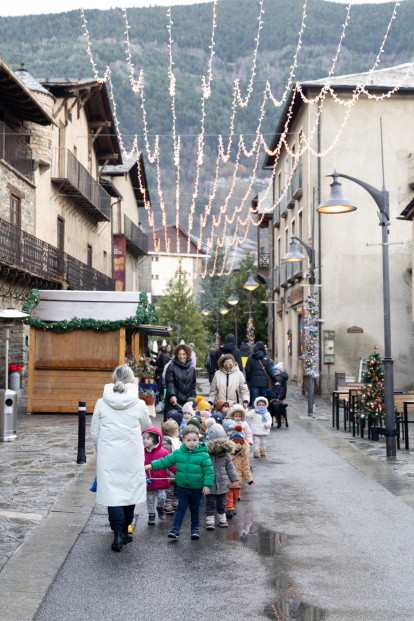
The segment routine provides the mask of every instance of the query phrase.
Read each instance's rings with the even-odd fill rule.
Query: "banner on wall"
[[[126,238],[123,236],[113,236],[113,270],[115,281],[115,291],[125,291],[126,261]]]

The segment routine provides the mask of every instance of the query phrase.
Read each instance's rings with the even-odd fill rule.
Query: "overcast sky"
[[[82,7],[86,10],[92,8],[107,9],[119,6],[122,7],[141,7],[158,5],[159,6],[182,5],[205,2],[207,0],[137,0],[133,1],[123,0],[67,0],[63,8],[62,3],[56,2],[56,0],[38,0],[34,3],[33,0],[14,0],[14,2],[7,2],[4,0],[0,0],[0,16],[37,14],[46,13],[53,13],[78,9]],[[353,4],[372,4],[384,2],[388,2],[391,0],[353,0]],[[349,0],[330,0],[348,5]]]

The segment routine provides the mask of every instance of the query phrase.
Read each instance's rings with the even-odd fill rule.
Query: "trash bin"
[[[0,392],[0,441],[14,441],[17,437],[16,433],[17,423],[17,394],[15,391],[2,389]]]
[[[380,431],[378,427],[371,427],[371,432],[370,430],[371,436],[371,440],[374,441],[378,442],[379,440]]]

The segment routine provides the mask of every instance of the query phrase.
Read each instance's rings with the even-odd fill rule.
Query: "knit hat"
[[[227,434],[227,431],[234,430],[236,425],[234,420],[223,419],[223,428]]]
[[[189,413],[192,415],[194,415],[194,410],[191,402],[186,402],[188,403],[185,403],[182,409],[183,413]]]
[[[218,423],[222,425],[223,421],[223,415],[219,412],[215,411],[217,412],[213,412],[210,419],[207,420],[213,420]]]
[[[196,404],[200,403],[199,402],[204,400],[205,399],[201,396],[197,396],[195,399]]]
[[[208,410],[204,410],[199,412],[201,413],[199,414],[202,418],[206,418],[207,419],[211,417],[211,412]]]
[[[211,408],[211,406],[202,398],[201,400],[197,402],[197,410],[199,410],[201,412],[207,410],[210,412]]]
[[[232,334],[227,334],[225,338],[225,343],[229,343],[230,342],[235,343],[235,336]]]
[[[167,414],[166,418],[175,420],[179,426],[181,426],[183,418],[182,413],[178,411],[174,410],[170,410]]]
[[[230,438],[233,442],[238,443],[244,444],[245,440],[245,435],[244,437],[243,429],[241,425],[236,425],[233,432],[230,437]]]
[[[222,407],[226,401],[222,399],[220,399],[215,402],[215,409],[217,412],[221,412],[222,411]]]
[[[221,425],[217,425],[216,423],[208,427],[208,440],[214,440],[218,438],[226,438],[226,433]]]
[[[266,353],[265,351],[265,347],[263,342],[261,342],[259,341],[255,343],[254,348],[254,352],[260,351],[260,350]]]
[[[274,368],[281,371],[284,371],[284,364],[285,363],[281,362],[276,365],[275,366]]]
[[[200,430],[202,422],[202,418],[199,416],[195,415],[187,421],[187,425],[194,425]]]
[[[266,405],[265,406],[266,410],[268,406],[268,401],[265,397],[261,396],[260,396],[256,398],[254,402],[254,408],[256,408],[258,407],[257,403],[260,401],[264,401]]]

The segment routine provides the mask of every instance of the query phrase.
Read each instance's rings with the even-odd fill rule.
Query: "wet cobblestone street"
[[[77,415],[36,415],[28,416],[25,412],[25,403],[21,399],[19,405],[17,440],[13,442],[0,442],[0,569],[32,531],[48,514],[54,503],[67,488],[82,467],[76,463],[77,451],[77,437],[78,419]],[[88,457],[93,456],[93,448],[87,431],[86,452]],[[90,424],[90,417],[87,417],[87,429]]]

